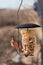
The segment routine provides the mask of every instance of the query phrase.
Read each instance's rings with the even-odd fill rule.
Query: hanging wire
[[[17,18],[18,24],[19,26],[19,14],[20,8],[22,4],[23,0],[21,0],[17,13]],[[19,28],[18,30],[18,46],[19,44]],[[20,46],[19,49],[20,51]]]

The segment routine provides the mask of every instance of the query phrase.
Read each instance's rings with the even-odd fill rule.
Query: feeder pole
[[[21,0],[21,2],[18,9],[17,14],[17,18],[18,24],[19,26],[19,14],[20,8],[22,4],[23,0]],[[18,46],[19,44],[19,28],[18,30]],[[20,47],[19,46],[19,48],[20,48]]]

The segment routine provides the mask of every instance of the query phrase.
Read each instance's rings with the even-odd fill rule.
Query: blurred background
[[[18,18],[17,20],[17,14],[18,10],[21,0],[0,0],[0,65],[43,65],[43,0],[23,0],[23,2],[19,11]],[[26,57],[20,53],[18,54],[16,50],[14,50],[16,49],[12,47],[10,43],[12,35],[13,37],[14,35],[15,40],[18,41],[18,30],[16,28],[15,30],[15,25],[17,25],[18,24],[18,20],[19,20],[19,24],[32,23],[35,23],[40,25],[42,27],[33,29],[36,31],[37,43],[35,47],[34,56],[33,57],[31,56]],[[20,42],[21,40],[21,38],[19,38]],[[21,37],[20,32],[19,35]]]

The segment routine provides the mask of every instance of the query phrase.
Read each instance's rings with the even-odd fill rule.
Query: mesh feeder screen
[[[27,30],[29,31],[22,29],[20,31],[22,39],[22,51],[25,56],[33,56],[34,54],[34,49],[36,41],[35,31],[33,30]]]

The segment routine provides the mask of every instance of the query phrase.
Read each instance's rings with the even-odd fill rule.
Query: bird
[[[19,46],[18,43],[14,38],[14,37],[13,35],[10,42],[11,44],[11,46],[17,50],[19,50]]]

